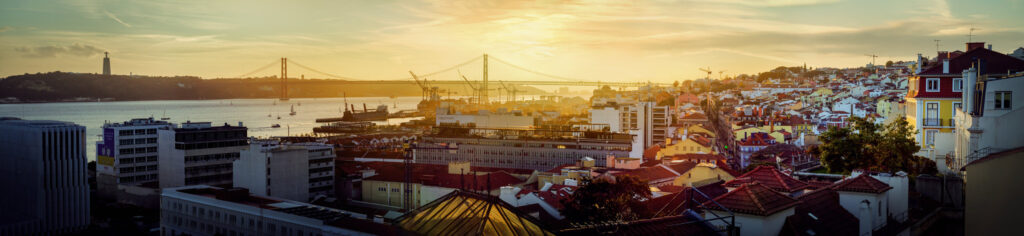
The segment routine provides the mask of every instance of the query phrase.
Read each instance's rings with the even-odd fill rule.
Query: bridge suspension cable
[[[419,77],[424,78],[450,71],[458,68],[475,62],[483,57],[483,55],[482,55],[471,59],[459,64],[452,66],[448,68],[437,71],[430,73],[419,75]],[[407,78],[397,79],[400,80],[408,80],[413,78],[411,77],[405,77]]]
[[[349,77],[341,76],[333,74],[320,71],[307,66],[301,64],[295,61],[296,60],[289,59],[289,63],[293,64],[299,67],[310,71],[316,73],[339,79],[352,80],[361,80],[359,79]]]
[[[269,68],[280,63],[278,60],[274,60],[274,61],[268,64],[250,72],[234,77],[236,78],[245,78],[251,75]]]
[[[573,82],[582,82],[582,80],[565,77],[553,75],[525,68],[508,62],[492,56],[490,56],[490,59],[514,68],[527,72],[555,79]]]

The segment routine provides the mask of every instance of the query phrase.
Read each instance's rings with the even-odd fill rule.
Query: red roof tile
[[[679,191],[643,202],[644,205],[649,209],[652,214],[652,218],[682,214],[685,210],[695,208],[708,199],[701,195],[693,191],[694,188],[690,187],[675,186],[681,188]],[[721,181],[702,186],[696,188],[698,190],[712,199],[727,193],[727,189],[721,185]]]
[[[687,154],[682,154],[674,155],[670,157],[662,157],[665,159],[673,160],[673,161],[677,160],[696,161],[712,161],[725,160],[726,158],[719,154],[707,154],[689,153]]]
[[[742,185],[738,188],[714,199],[718,204],[708,201],[703,204],[703,208],[714,210],[725,210],[720,207],[723,207],[737,213],[765,216],[771,215],[797,205],[799,201],[787,195],[775,191],[755,182]]]
[[[656,158],[657,154],[661,149],[660,145],[655,145],[643,151],[643,159],[648,160],[652,160]]]
[[[633,170],[629,171],[613,173],[612,176],[619,176],[630,175],[638,178],[641,180],[650,182],[652,181],[665,180],[679,176],[671,170],[671,168],[663,164],[659,164],[651,167],[646,167]]]
[[[736,187],[746,183],[750,183],[755,182],[760,183],[767,187],[777,191],[789,193],[795,192],[806,188],[810,185],[804,182],[791,177],[779,171],[771,166],[758,166],[757,168],[740,176],[735,179],[725,183],[725,187]]]
[[[861,174],[856,177],[843,180],[835,184],[832,188],[838,191],[860,192],[865,193],[876,193],[874,194],[882,193],[893,188],[887,184],[876,179],[866,174]]]

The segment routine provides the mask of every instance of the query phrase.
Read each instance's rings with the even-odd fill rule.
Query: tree
[[[885,64],[886,67],[890,67],[893,66],[894,62],[890,60],[891,61],[887,61]]]
[[[581,223],[636,220],[650,215],[647,209],[641,202],[651,198],[652,194],[647,183],[634,176],[617,176],[615,180],[598,179],[577,189],[569,198],[562,200],[562,204],[565,206],[564,211],[566,218],[575,223]]]
[[[822,144],[811,152],[818,154],[822,165],[830,172],[836,173],[847,172],[857,169],[892,172],[899,171],[904,171],[913,175],[922,174],[934,174],[936,171],[934,162],[923,157],[913,155],[921,149],[913,138],[916,133],[905,119],[901,119],[886,125],[877,124],[871,119],[852,117],[849,120],[850,127],[839,128],[833,127],[821,135]]]

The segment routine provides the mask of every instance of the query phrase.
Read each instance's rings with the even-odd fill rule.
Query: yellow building
[[[693,187],[696,182],[698,187],[703,183],[709,182],[714,182],[719,180],[726,181],[734,180],[732,179],[736,178],[721,168],[719,168],[713,164],[707,163],[701,163],[685,172],[684,172],[673,180],[673,185],[678,186],[682,186]]]
[[[660,149],[655,159],[660,161],[662,157],[694,153],[707,154],[715,153],[711,145],[711,140],[702,136],[691,136],[690,138],[684,139]]]

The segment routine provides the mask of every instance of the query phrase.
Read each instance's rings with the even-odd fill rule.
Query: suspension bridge
[[[638,87],[651,85],[664,86],[671,85],[666,83],[638,82],[616,82],[589,80],[559,76],[530,69],[489,55],[484,54],[458,64],[439,70],[428,73],[420,74],[410,73],[410,77],[391,79],[367,79],[348,77],[322,71],[302,64],[294,60],[286,58],[281,58],[247,73],[234,77],[238,78],[248,78],[258,73],[262,72],[276,65],[280,66],[281,88],[287,88],[288,71],[289,65],[329,78],[336,79],[333,83],[352,84],[399,84],[418,85],[426,90],[428,85],[469,85],[480,92],[482,97],[486,100],[488,88],[496,85],[505,86],[526,86],[533,85],[542,86],[546,85],[561,86],[587,86]],[[489,64],[492,61],[526,74],[530,74],[533,79],[521,80],[516,79],[508,80],[497,80],[489,79]],[[467,67],[478,62],[482,62],[482,80],[470,80],[461,75],[460,68]],[[427,78],[435,78],[452,71],[459,71],[459,75],[463,78],[452,76],[457,79],[432,79],[427,82]],[[286,89],[282,89],[281,99],[287,99]]]

